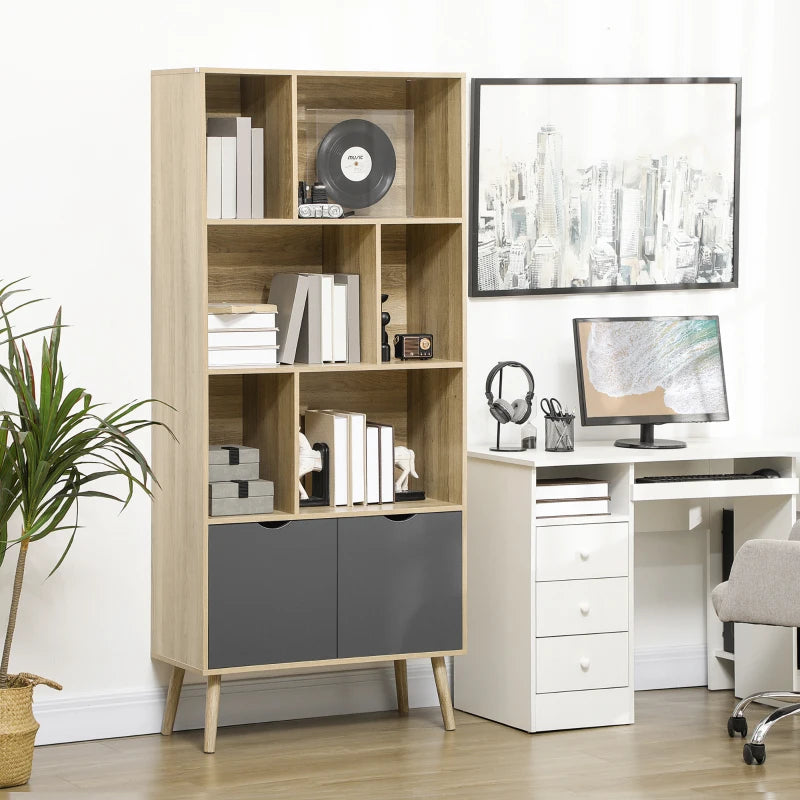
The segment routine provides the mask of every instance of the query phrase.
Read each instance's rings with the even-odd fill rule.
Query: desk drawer
[[[629,658],[627,633],[609,633],[605,634],[554,637],[536,640],[536,694],[567,691],[620,687],[628,685],[628,674]]]
[[[629,574],[628,526],[627,522],[553,526],[536,526],[536,581],[544,581],[612,577],[623,577]]]
[[[600,579],[544,582],[536,584],[536,636],[541,637],[628,631],[629,625],[628,578],[604,578]]]

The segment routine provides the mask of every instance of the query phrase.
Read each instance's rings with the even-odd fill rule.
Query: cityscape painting
[[[472,160],[471,165],[470,296],[736,287],[741,78],[688,78],[684,79],[474,79],[472,89]]]

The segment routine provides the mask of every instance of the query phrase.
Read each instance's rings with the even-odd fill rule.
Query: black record
[[[373,205],[386,195],[393,183],[396,172],[396,157],[394,148],[388,136],[378,125],[363,119],[348,119],[332,127],[322,140],[317,153],[317,177],[327,188],[328,200],[350,208],[363,208]]]

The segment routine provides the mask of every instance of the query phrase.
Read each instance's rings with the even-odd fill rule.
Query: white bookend
[[[252,218],[257,219],[264,218],[264,128],[252,128],[251,166],[251,210]]]
[[[221,139],[222,166],[221,173],[221,219],[235,219],[237,198],[236,193],[236,137],[223,137]]]
[[[334,289],[333,306],[333,361],[338,362],[347,362],[348,358],[347,338],[347,327],[348,323],[347,314],[347,286],[342,284],[336,283],[333,288]]]
[[[294,364],[297,353],[298,342],[307,302],[308,288],[308,276],[291,273],[278,273],[273,277],[270,287],[269,302],[276,304],[278,311],[278,341],[280,348],[279,354],[280,362],[284,364]]]
[[[347,361],[351,363],[360,363],[360,301],[359,274],[334,274],[335,285],[341,284],[347,286]]]
[[[256,330],[242,330],[232,329],[208,332],[208,348],[221,347],[227,348],[246,347],[277,347],[277,328]]]
[[[206,171],[207,193],[207,218],[212,219],[220,219],[222,215],[222,142],[220,137],[207,137],[207,167]]]
[[[380,503],[380,463],[379,430],[377,427],[368,425],[366,431],[367,440],[366,443],[366,481],[367,503]]]
[[[321,315],[321,336],[322,362],[331,362],[334,360],[333,353],[333,314],[334,292],[334,278],[332,274],[322,274]]]
[[[378,428],[379,436],[380,485],[380,503],[394,503],[394,439],[392,426],[379,423],[367,422],[368,427]]]
[[[562,500],[536,500],[536,514],[537,518],[609,514],[609,497],[600,498]]]
[[[308,410],[305,415],[305,435],[312,445],[318,442],[327,444],[329,449],[330,491],[332,505],[345,506],[349,504],[349,420],[347,416],[324,411]]]
[[[209,358],[209,367],[214,368],[237,367],[265,367],[277,365],[277,346],[271,347],[221,347],[209,348],[208,352]]]
[[[536,501],[547,500],[558,500],[604,498],[609,496],[609,485],[607,481],[588,479],[575,477],[564,478],[538,479],[536,485]]]

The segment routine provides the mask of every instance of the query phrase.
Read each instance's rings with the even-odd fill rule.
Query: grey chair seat
[[[715,587],[711,595],[714,608],[720,621],[791,627],[800,627],[800,521],[793,526],[788,540],[759,539],[746,541],[736,554],[729,579]],[[756,726],[751,741],[744,746],[743,757],[747,764],[762,764],[767,756],[763,740],[771,726],[780,719],[800,713],[800,702],[776,709]],[[760,699],[785,699],[800,700],[800,693],[789,690],[763,692],[749,696],[738,703],[728,723],[728,733],[732,736],[739,733],[746,737],[747,724],[742,714],[749,704]]]

